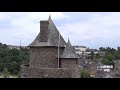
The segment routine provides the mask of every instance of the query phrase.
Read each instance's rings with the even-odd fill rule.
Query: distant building
[[[75,49],[77,54],[82,55],[85,51],[86,53],[87,47],[83,46],[82,46],[73,46]]]
[[[82,46],[73,46],[75,49],[80,51],[81,52],[85,52],[87,48],[88,47]]]
[[[83,53],[86,55],[92,54],[91,53],[91,52],[95,52],[93,53],[95,54],[99,53],[99,50],[95,49],[91,49],[87,48],[86,50],[87,51]]]
[[[91,76],[91,77],[95,77],[96,73],[97,73],[97,69],[98,61],[96,60],[89,59],[83,58],[79,61],[81,61],[80,64],[82,66],[83,70],[85,70],[89,72]]]
[[[92,77],[96,77],[95,76],[97,72],[97,62],[93,61],[90,63],[90,74]]]
[[[120,60],[118,59],[119,60],[114,60],[114,69],[112,73],[113,78],[120,78]]]
[[[86,55],[91,54],[92,50],[95,54],[99,53],[97,49],[90,49],[85,46],[73,46],[75,49],[77,54],[78,52],[79,55],[83,55],[81,54]]]
[[[120,60],[115,60],[114,63],[114,70],[120,70]]]
[[[100,71],[106,72],[110,72],[111,69],[113,69],[113,65],[99,65],[101,66],[97,66],[97,70]]]
[[[98,54],[99,52],[100,57],[104,57],[105,56],[105,52],[97,50],[98,49],[90,49],[84,46],[73,46],[75,49],[76,53],[80,55],[84,55],[86,58],[90,58],[91,56],[91,52],[94,52],[94,54]]]
[[[12,45],[8,45],[6,46],[10,49],[14,49],[14,48],[19,50],[21,48],[19,47],[25,48],[29,48],[26,46],[18,46]]]
[[[20,46],[8,45],[6,46],[10,49],[13,49],[14,48],[19,50],[20,48]]]

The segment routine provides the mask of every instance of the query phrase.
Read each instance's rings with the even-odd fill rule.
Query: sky
[[[40,20],[47,20],[50,14],[54,23],[61,34],[67,43],[68,39],[69,38],[72,45],[76,45],[89,47],[90,48],[94,48],[98,49],[100,47],[107,47],[118,48],[116,47],[120,46],[120,12],[0,12],[0,42],[3,43],[11,45],[20,45],[20,41],[21,39],[21,44],[22,46],[26,46],[30,44],[33,41],[40,31]]]

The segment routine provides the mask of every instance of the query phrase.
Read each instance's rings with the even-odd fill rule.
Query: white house
[[[99,65],[101,66],[97,66],[97,70],[99,71],[110,72],[110,71],[113,67],[113,65]]]
[[[87,48],[88,47],[82,46],[73,46],[75,49],[77,54],[78,53],[80,55],[85,52],[86,52]]]

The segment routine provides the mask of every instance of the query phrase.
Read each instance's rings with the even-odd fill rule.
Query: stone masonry
[[[68,40],[67,44],[57,29],[50,16],[49,19],[44,21],[40,21],[40,32],[33,42],[29,45],[28,46],[30,49],[30,60],[28,65],[21,65],[20,70],[20,78],[79,78],[80,76],[80,68],[77,62],[79,57],[75,52],[75,50],[72,46],[69,40]],[[58,53],[58,45],[59,47],[59,56]],[[60,41],[60,43],[57,42]]]

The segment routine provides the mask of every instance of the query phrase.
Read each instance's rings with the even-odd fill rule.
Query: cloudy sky
[[[120,46],[120,12],[0,12],[0,42],[13,45],[20,45],[20,39],[22,45],[27,45],[31,43],[35,38],[40,31],[40,26],[39,21],[42,20],[47,20],[50,14],[53,21],[63,37],[64,37],[65,41],[69,40],[67,39],[69,38],[73,46],[74,45],[86,46],[90,48],[109,47],[107,46],[115,48],[118,46]]]

